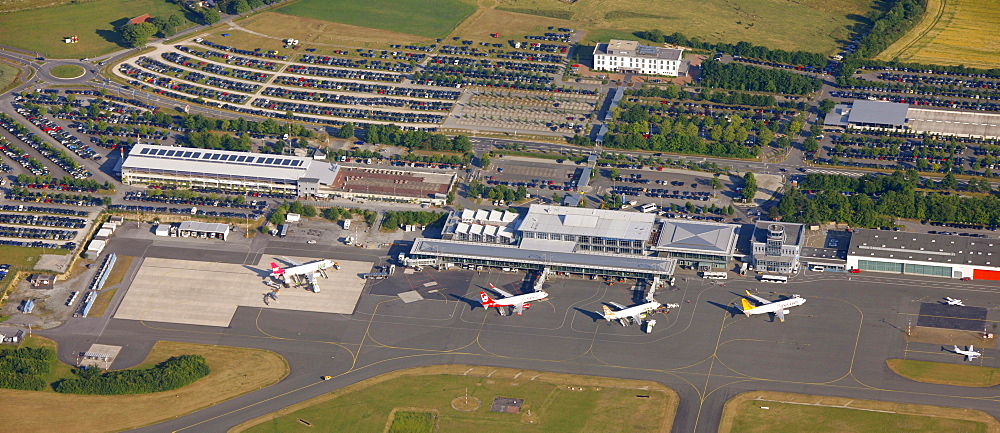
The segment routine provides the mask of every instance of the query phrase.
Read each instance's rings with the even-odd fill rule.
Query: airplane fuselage
[[[650,302],[619,310],[610,312],[610,314],[604,314],[604,318],[609,321],[616,320],[626,320],[638,315],[650,312],[655,310],[662,305],[658,302]]]
[[[334,266],[334,262],[330,260],[321,260],[319,261],[312,262],[297,266],[284,269],[284,274],[287,276],[312,274],[317,272],[322,269],[333,268]]]
[[[799,297],[795,297],[759,306],[743,311],[745,315],[749,316],[759,314],[775,313],[781,311],[787,313],[788,308],[799,306],[805,303],[806,299]]]
[[[549,296],[546,292],[542,291],[534,292],[501,299],[492,299],[488,306],[492,307],[493,306],[498,307],[507,306],[505,307],[515,306],[521,304],[527,304],[531,302],[540,301],[545,299]]]

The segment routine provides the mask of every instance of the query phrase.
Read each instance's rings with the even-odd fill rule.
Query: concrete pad
[[[319,278],[320,293],[313,293],[303,286],[280,289],[277,301],[264,302],[264,296],[272,290],[261,282],[270,274],[269,263],[287,264],[283,257],[262,256],[257,266],[171,259],[145,258],[116,313],[114,318],[212,326],[228,326],[238,306],[248,306],[301,311],[352,314],[366,282],[359,274],[370,272],[372,262],[340,261],[341,270],[327,271],[328,279]],[[319,259],[293,257],[298,263],[307,263]]]
[[[112,364],[122,348],[121,346],[116,346],[100,344],[92,344],[88,350],[84,353],[107,354],[107,360],[83,356],[85,354],[80,354],[78,366],[95,366],[106,369]]]
[[[397,296],[405,303],[410,303],[419,301],[424,299],[418,292],[414,290],[415,291],[410,291],[399,293]]]

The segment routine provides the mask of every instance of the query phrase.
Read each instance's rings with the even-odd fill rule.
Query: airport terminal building
[[[655,216],[641,213],[535,204],[531,206],[523,217],[496,211],[455,211],[447,218],[442,240],[422,238],[416,240],[408,253],[411,260],[421,260],[428,264],[451,264],[537,270],[548,269],[553,272],[564,272],[577,274],[657,280],[669,278],[675,271],[676,259],[652,255],[651,245]],[[502,239],[468,236],[463,233],[477,234],[487,230],[498,233],[512,231]]]
[[[733,259],[741,226],[734,224],[678,219],[664,219],[659,225],[658,229],[654,235],[655,239],[651,250],[658,252],[660,257],[668,257],[676,259],[679,265],[691,267],[697,269],[725,269]]]
[[[122,163],[121,172],[122,182],[127,185],[142,184],[170,185],[187,188],[215,188],[232,191],[277,193],[300,196],[359,198],[386,201],[443,205],[456,177],[453,173],[422,173],[405,170],[362,167],[345,167],[322,160],[302,157],[207,149],[172,147],[147,144],[136,144]]]
[[[805,228],[803,224],[771,221],[759,221],[755,223],[751,244],[751,263],[757,271],[787,274],[792,274],[798,271],[804,237]]]
[[[985,238],[875,230],[869,229],[857,229],[852,233],[847,258],[847,269],[952,278],[971,278],[975,280],[1000,280],[1000,240],[993,238]]]

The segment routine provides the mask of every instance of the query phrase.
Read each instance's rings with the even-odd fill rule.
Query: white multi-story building
[[[637,41],[630,41],[613,39],[606,43],[598,43],[594,50],[594,70],[625,72],[631,72],[650,75],[678,76],[681,64],[683,49],[671,49],[640,45]]]

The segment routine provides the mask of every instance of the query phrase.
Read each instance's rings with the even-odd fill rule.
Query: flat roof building
[[[560,242],[565,244],[562,248],[568,248],[572,251],[640,255],[647,253],[651,237],[655,215],[644,213],[533,204],[517,228],[522,238],[522,242],[537,243],[544,241]]]
[[[192,221],[185,221],[180,223],[178,230],[180,237],[195,237],[216,239],[227,240],[230,230],[229,224],[211,223]]]
[[[464,209],[450,212],[442,231],[442,238],[448,240],[504,244],[514,244],[518,239],[516,235],[516,228],[520,221],[520,215],[514,212],[506,211],[479,209],[481,210]]]
[[[759,221],[755,223],[751,246],[751,262],[757,271],[787,274],[797,273],[802,248],[804,241],[804,224],[770,221]]]
[[[851,237],[847,258],[847,268],[870,271],[955,278],[970,278],[980,280],[1000,280],[1000,240],[993,238],[985,238],[862,229],[856,229]]]
[[[598,43],[593,50],[594,60],[594,70],[625,72],[654,75],[678,76],[680,69],[683,50],[640,45],[637,41],[612,39],[607,43]]]
[[[856,100],[848,104],[837,104],[824,119],[824,125],[860,129],[874,129],[905,130],[917,133],[924,133],[937,135],[994,139],[1000,138],[1000,114],[980,112],[917,107],[902,103],[866,100]]]
[[[670,257],[676,259],[679,265],[697,268],[727,268],[734,254],[739,233],[740,226],[734,224],[674,219],[663,220],[654,236],[656,240],[652,247],[652,251],[657,251],[661,257]]]

